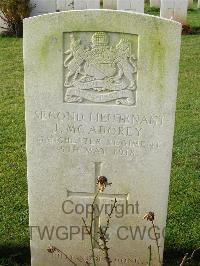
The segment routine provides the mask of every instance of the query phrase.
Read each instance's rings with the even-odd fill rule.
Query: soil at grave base
[[[185,35],[196,34],[200,34],[200,27],[193,28],[189,25],[182,25],[182,34]]]

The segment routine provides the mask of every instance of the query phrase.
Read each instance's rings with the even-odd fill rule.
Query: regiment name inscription
[[[155,152],[159,149],[161,145],[160,141],[156,138],[156,131],[163,127],[164,116],[152,114],[144,115],[135,114],[105,113],[99,113],[93,112],[89,113],[69,112],[36,111],[35,114],[34,119],[43,123],[43,127],[46,127],[46,123],[51,123],[50,130],[47,135],[41,135],[37,136],[35,141],[40,145],[50,145],[54,146],[59,150],[65,153],[92,155],[107,155],[109,154],[117,158],[119,157],[126,160],[132,160],[141,152]],[[150,135],[154,132],[154,137],[147,140],[146,135],[148,131]]]

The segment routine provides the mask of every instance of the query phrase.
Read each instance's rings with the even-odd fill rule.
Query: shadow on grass
[[[182,28],[182,34],[185,35],[199,35],[200,33],[200,27],[191,27],[188,25],[183,25]]]
[[[31,265],[30,262],[30,251],[29,247],[15,246],[8,246],[10,247],[4,246],[0,246],[0,266],[27,266]]]
[[[178,266],[180,265],[184,257],[187,253],[189,258],[194,250],[187,251],[189,250],[177,250],[179,251],[172,249],[169,250],[169,249],[164,252],[164,266]],[[184,264],[184,266],[200,266],[200,254],[198,251],[193,258],[193,260]]]

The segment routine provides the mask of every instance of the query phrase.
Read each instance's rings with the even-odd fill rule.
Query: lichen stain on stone
[[[46,61],[47,57],[49,53],[48,49],[49,51],[49,40],[45,39],[47,40],[43,41],[43,44],[40,51],[40,58],[41,60],[40,61],[41,63],[45,61]]]
[[[164,34],[167,34],[163,25],[159,25],[157,21],[155,21],[154,24],[155,29],[157,29],[153,33],[153,38],[151,38],[150,48],[152,51],[150,61],[150,66],[149,73],[153,78],[153,85],[154,89],[155,87],[159,89],[157,93],[160,95],[159,100],[160,100],[164,97],[165,91],[165,87],[166,79],[165,81],[166,71],[167,50],[167,42],[166,42]]]
[[[60,43],[59,38],[56,34],[52,34],[48,36],[41,40],[41,44],[39,54],[39,58],[41,65],[45,66],[45,68],[50,67],[51,65],[52,58],[54,57],[55,50],[60,48],[59,47]],[[51,51],[53,50],[54,52]],[[52,52],[52,56],[51,54]]]

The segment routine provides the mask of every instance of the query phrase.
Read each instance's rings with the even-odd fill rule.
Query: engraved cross
[[[96,240],[98,239],[98,233],[100,225],[100,217],[99,213],[100,207],[100,200],[103,199],[108,199],[115,200],[113,199],[119,200],[123,200],[127,201],[128,199],[128,193],[120,194],[119,194],[99,193],[97,197],[95,202],[95,206],[97,206],[96,210],[94,210],[94,236]],[[96,185],[98,177],[101,176],[102,176],[101,170],[102,164],[102,162],[94,162],[95,172],[95,189],[94,193],[88,192],[73,192],[69,190],[67,190],[67,197],[89,198],[93,198],[97,195],[98,191],[97,185]],[[96,243],[97,241],[95,241],[94,246],[95,244],[95,248],[98,248],[98,244]]]

